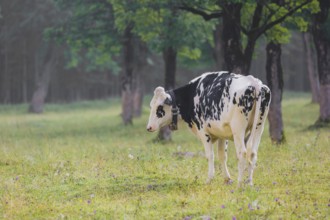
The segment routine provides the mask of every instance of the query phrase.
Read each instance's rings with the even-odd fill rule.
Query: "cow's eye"
[[[162,105],[159,105],[156,111],[156,114],[158,118],[162,118],[165,114],[165,112]]]

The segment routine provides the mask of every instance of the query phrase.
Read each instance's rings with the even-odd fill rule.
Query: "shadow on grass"
[[[134,179],[129,182],[114,182],[107,187],[104,188],[105,192],[112,195],[124,194],[128,195],[137,194],[141,195],[141,194],[150,192],[152,191],[160,193],[160,192],[169,193],[172,191],[182,191],[186,190],[192,186],[198,184],[196,183],[192,183],[185,180],[179,179],[181,180],[175,179],[169,179],[160,181],[158,180],[152,180],[149,182],[140,182]]]
[[[318,119],[315,123],[307,128],[307,130],[317,130],[321,129],[326,128],[330,129],[330,119],[324,120]]]
[[[94,183],[88,183],[90,186],[88,190],[85,186],[83,192],[73,192],[70,197],[73,198],[84,197],[85,194],[97,194],[101,196],[122,198],[127,197],[146,194],[154,192],[165,194],[170,194],[174,192],[189,192],[192,188],[196,188],[201,185],[197,180],[193,181],[189,181],[185,179],[181,178],[176,178],[148,176],[133,176],[131,177],[113,177],[106,181],[102,180]]]

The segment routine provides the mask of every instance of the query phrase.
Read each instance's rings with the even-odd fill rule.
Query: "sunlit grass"
[[[230,141],[228,166],[235,181],[233,185],[225,185],[218,169],[216,179],[210,184],[205,184],[207,173],[207,163],[205,158],[199,155],[204,151],[199,141],[180,123],[180,130],[173,134],[173,143],[161,144],[153,141],[156,135],[145,132],[148,110],[147,104],[142,117],[134,120],[134,126],[125,127],[121,124],[120,111],[120,104],[118,100],[107,100],[72,104],[48,105],[44,114],[40,115],[26,114],[27,105],[11,106],[0,106],[0,218],[9,219],[158,219],[200,219],[204,218],[220,219],[325,219],[330,217],[330,159],[330,128],[318,130],[307,129],[318,119],[318,106],[310,103],[310,97],[305,94],[291,94],[284,95],[283,110],[285,132],[287,143],[280,146],[272,146],[266,127],[258,153],[258,164],[254,177],[255,187],[240,189],[236,188],[237,166],[233,144]],[[177,155],[178,152],[192,152],[193,157]]]

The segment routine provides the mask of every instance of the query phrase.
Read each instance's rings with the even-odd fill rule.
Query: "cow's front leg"
[[[210,139],[208,138],[204,139],[206,140],[202,140],[205,150],[206,157],[208,161],[208,176],[207,183],[210,183],[214,177],[215,172],[214,165],[214,154],[213,145]]]

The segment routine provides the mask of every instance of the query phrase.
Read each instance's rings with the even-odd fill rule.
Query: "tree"
[[[267,83],[270,88],[272,92],[272,100],[268,116],[269,122],[269,132],[273,143],[280,144],[285,141],[283,124],[282,115],[281,105],[283,90],[283,71],[281,63],[281,44],[288,43],[291,36],[289,28],[297,28],[301,31],[307,31],[308,23],[305,14],[300,12],[287,17],[285,21],[280,24],[276,25],[265,33],[266,37],[269,42],[266,47],[267,53],[266,71],[267,75]],[[280,11],[286,1],[280,0],[272,0],[273,4],[268,7],[266,11],[267,14],[272,14],[273,11]],[[317,10],[318,7],[313,6],[309,9],[312,11]],[[274,15],[273,21],[278,18],[276,17],[282,14],[280,12],[279,15]],[[285,11],[281,12],[285,14]]]
[[[132,24],[130,24],[126,26],[123,36],[122,45],[123,43],[123,61],[124,73],[122,77],[122,115],[123,121],[125,125],[134,123],[133,122],[134,107],[133,102],[133,91],[134,65],[134,42],[133,44],[134,37],[132,32],[132,28],[133,28]]]
[[[5,103],[15,103],[28,102],[34,91],[35,80],[38,76],[37,74],[42,68],[43,63],[35,61],[43,54],[42,37],[43,29],[53,24],[56,16],[58,14],[51,0],[47,0],[43,1],[39,0],[32,0],[28,2],[23,2],[16,0],[4,1],[1,4],[0,33],[0,91],[0,102]]]
[[[221,17],[223,24],[223,31],[220,38],[224,41],[224,62],[228,70],[237,73],[245,75],[249,74],[250,67],[256,42],[259,37],[263,35],[267,36],[269,42],[267,46],[267,62],[266,66],[267,78],[267,82],[272,92],[272,101],[268,117],[270,124],[270,135],[273,142],[280,143],[284,141],[284,136],[281,106],[283,87],[283,72],[281,64],[281,42],[287,41],[289,37],[288,29],[282,26],[283,23],[290,21],[301,26],[306,26],[306,22],[300,16],[296,17],[292,15],[306,7],[315,8],[315,1],[289,1],[287,2],[275,0],[270,1],[250,1],[244,4],[239,1],[214,1],[218,6],[218,12],[209,13],[202,9],[203,7],[192,7],[185,3],[179,8],[201,15],[205,20]],[[245,33],[243,37],[241,33]],[[245,45],[242,44],[245,40]]]
[[[216,68],[219,70],[223,70],[225,69],[224,56],[224,43],[219,36],[221,36],[221,35],[223,31],[223,25],[221,20],[219,20],[218,25],[217,23],[213,32],[213,39],[214,43],[213,50],[213,56],[216,64]]]
[[[226,69],[233,72],[245,75],[249,74],[250,67],[256,42],[260,36],[264,34],[274,26],[283,22],[290,16],[297,12],[297,11],[307,7],[316,0],[310,0],[288,1],[284,5],[279,7],[278,10],[271,10],[270,13],[264,13],[264,11],[269,10],[273,4],[272,1],[250,1],[246,3],[242,3],[241,1],[231,0],[224,1],[220,0],[206,1],[196,1],[198,4],[182,0],[179,6],[179,8],[201,16],[206,20],[222,18],[223,29],[222,34],[219,38],[223,40]],[[243,41],[242,33],[243,33],[245,37]],[[244,19],[241,17],[245,14]],[[217,8],[214,7],[215,4]]]
[[[135,78],[133,84],[136,85],[133,97],[133,101],[134,107],[133,105],[134,111],[134,117],[140,117],[142,114],[142,109],[144,92],[145,82],[144,77],[146,76],[147,66],[149,66],[148,61],[147,63],[147,58],[149,54],[149,49],[146,44],[146,43],[139,40],[137,44],[136,51],[136,69],[137,75],[136,73]]]
[[[51,75],[55,73],[58,56],[58,49],[54,48],[54,43],[50,42],[46,45],[46,54],[44,57],[42,72],[42,75],[38,83],[37,82],[37,87],[32,97],[29,108],[29,112],[34,113],[41,113],[43,112],[45,100],[47,96],[49,85],[51,79]]]
[[[308,32],[303,32],[302,35],[304,46],[305,55],[306,63],[310,85],[311,90],[312,94],[312,103],[319,103],[320,92],[320,88],[317,70],[316,70],[314,62],[314,53],[312,45],[311,46],[312,41],[312,37],[310,31],[306,31]]]
[[[330,2],[327,0],[319,0],[320,8],[319,12],[313,16],[313,24],[312,33],[317,54],[318,73],[319,77],[320,87],[320,98],[319,102],[320,104],[320,115],[317,124],[321,124],[323,123],[330,124],[330,27],[330,15],[329,17]]]
[[[68,16],[60,26],[52,30],[50,34],[69,46],[74,56],[73,66],[77,66],[81,60],[81,54],[85,55],[95,51],[94,56],[105,57],[107,59],[97,59],[88,61],[103,61],[90,64],[99,68],[106,68],[112,72],[117,72],[119,62],[122,67],[121,94],[122,92],[122,118],[125,125],[133,123],[134,108],[142,107],[140,103],[135,104],[134,101],[142,102],[142,97],[138,98],[133,98],[136,91],[142,94],[138,88],[139,84],[136,70],[141,68],[137,68],[137,65],[142,65],[146,62],[137,62],[137,57],[142,55],[136,52],[140,41],[134,32],[134,22],[128,21],[126,12],[130,6],[134,5],[132,1],[100,0],[96,1],[82,0],[64,1],[66,0],[57,0],[58,5],[63,9],[68,10]],[[142,110],[135,110],[138,112]],[[146,53],[142,53],[144,56]]]
[[[283,122],[282,117],[281,105],[283,89],[283,72],[281,62],[281,44],[272,41],[268,43],[266,48],[267,52],[267,60],[266,65],[267,81],[270,88],[272,92],[271,98],[272,100],[270,105],[270,109],[268,114],[269,126],[269,131],[271,139],[274,143],[279,144],[283,142],[284,140]]]
[[[177,9],[175,1],[167,0],[159,1],[155,2],[150,0],[148,1],[140,1],[137,8],[133,15],[130,16],[131,20],[134,20],[135,26],[135,33],[140,36],[142,40],[148,44],[152,50],[162,54],[165,68],[164,79],[165,89],[168,90],[175,88],[177,60],[178,57],[186,57],[192,59],[197,59],[200,55],[201,52],[199,48],[203,42],[210,40],[211,36],[210,34],[214,23],[207,23],[190,14],[183,13]],[[171,139],[171,133],[168,127],[164,127],[159,133],[159,139],[167,141]]]
[[[40,67],[36,68],[40,68],[41,76],[36,77],[35,87],[29,107],[28,111],[31,113],[42,113],[44,108],[44,104],[48,93],[51,77],[56,71],[56,66],[58,62],[59,54],[59,49],[55,47],[55,42],[50,41],[46,42],[41,43],[41,54],[40,56],[42,61]],[[52,2],[48,1],[45,5],[47,6],[48,14],[53,14],[53,17],[60,15],[59,11],[57,11]],[[47,25],[54,25],[54,21]],[[39,32],[42,36],[43,30]],[[27,79],[23,79],[24,82]]]
[[[271,91],[271,100],[270,109],[268,114],[269,126],[269,131],[272,142],[276,144],[280,144],[285,141],[284,136],[284,132],[282,116],[282,108],[281,101],[282,103],[283,85],[283,71],[281,61],[281,43],[287,43],[290,36],[289,29],[285,28],[283,24],[278,24],[265,33],[268,41],[266,48],[266,53],[267,57],[266,64],[266,73],[267,83]],[[271,14],[272,11],[280,10],[280,7],[283,6],[284,2],[279,0],[273,0],[274,4],[270,6],[267,10],[266,14]],[[290,17],[286,20],[291,20],[292,17]],[[276,20],[276,17],[272,18]]]
[[[107,1],[113,5],[113,10],[116,30],[123,35],[121,42],[123,49],[123,63],[122,88],[122,116],[124,124],[132,124],[133,116],[137,117],[141,115],[142,103],[143,99],[142,82],[141,78],[144,68],[147,64],[146,59],[147,59],[148,49],[146,45],[140,39],[135,30],[136,22],[131,19],[131,15],[135,13],[138,3],[128,0],[124,1],[112,0]]]
[[[162,55],[163,55],[163,59],[165,63],[165,89],[168,90],[174,89],[175,87],[177,63],[177,54],[178,52],[175,43],[171,42],[163,48]],[[170,14],[168,18],[167,19],[169,20],[166,27],[168,30],[175,29],[176,22],[177,12],[174,8],[170,8]],[[167,126],[161,128],[158,134],[158,139],[166,141],[170,141],[171,139],[171,132],[169,127]],[[170,34],[164,37],[167,41],[171,41],[175,37]],[[171,33],[173,32],[168,32]]]

